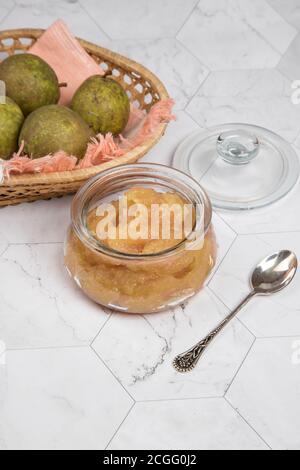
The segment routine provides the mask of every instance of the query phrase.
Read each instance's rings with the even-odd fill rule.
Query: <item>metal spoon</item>
[[[291,283],[297,271],[298,263],[296,255],[290,251],[285,250],[273,254],[262,261],[255,269],[252,275],[251,282],[252,291],[240,304],[235,310],[231,313],[212,331],[202,340],[189,350],[177,356],[173,361],[173,365],[178,372],[187,372],[192,370],[196,365],[198,361],[208,346],[213,340],[219,332],[221,332],[224,328],[250,300],[257,295],[269,295],[280,291]]]

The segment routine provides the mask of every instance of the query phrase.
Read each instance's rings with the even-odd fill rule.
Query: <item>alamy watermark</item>
[[[300,80],[296,80],[292,82],[291,86],[292,90],[291,99],[292,104],[297,105],[299,105],[300,103]]]
[[[128,198],[125,196],[119,198],[118,204],[108,203],[104,203],[99,205],[96,210],[96,215],[99,219],[96,228],[96,235],[99,240],[154,240],[186,240],[186,249],[192,250],[199,249],[199,244],[204,242],[204,226],[197,225],[197,230],[195,230],[195,220],[201,208],[197,208],[192,204],[182,204],[154,203],[149,206],[139,203],[128,205]]]
[[[300,340],[295,340],[292,344],[292,348],[293,352],[292,353],[292,364],[295,365],[300,365]]]

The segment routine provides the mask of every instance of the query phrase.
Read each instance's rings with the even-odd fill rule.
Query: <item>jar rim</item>
[[[194,178],[180,170],[162,164],[141,162],[133,164],[124,164],[105,170],[86,181],[84,185],[80,188],[74,197],[71,206],[71,215],[72,227],[81,242],[92,250],[115,258],[133,260],[143,260],[169,256],[181,251],[185,248],[187,241],[188,240],[184,239],[174,246],[165,250],[158,252],[146,254],[127,253],[121,252],[111,248],[92,237],[88,231],[85,225],[83,216],[87,205],[99,187],[109,180],[122,177],[138,176],[146,178],[152,176],[157,181],[164,178],[168,178],[172,179],[173,183],[180,183],[193,193],[194,204],[201,204],[203,209],[196,219],[196,227],[202,227],[204,237],[211,225],[212,215],[212,206],[209,197],[203,188]]]

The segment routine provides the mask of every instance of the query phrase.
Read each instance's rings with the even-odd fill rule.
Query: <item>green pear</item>
[[[105,134],[110,132],[114,135],[120,134],[125,128],[129,118],[130,110],[130,103],[127,95],[125,91],[115,80],[108,78],[104,78],[98,75],[96,75],[87,79],[79,88],[74,95],[71,105],[71,108],[81,116],[94,131],[97,135],[98,133]]]
[[[58,103],[60,96],[60,86],[56,75],[52,68],[42,59],[32,54],[26,53],[24,54],[16,54],[5,59],[0,65],[0,79],[6,84],[6,95],[15,101],[19,105],[22,110],[24,115],[26,116],[35,110],[43,106]]]
[[[19,138],[19,145],[24,141],[24,152],[34,158],[42,157],[49,154],[53,154],[60,150],[64,151],[69,154],[78,157],[79,159],[83,157],[86,151],[89,140],[94,135],[92,131],[82,118],[70,109],[66,107],[58,105],[50,105],[39,108],[27,117],[22,128]]]
[[[7,97],[1,97],[0,102],[0,158],[5,159],[9,159],[12,155],[18,148],[18,139],[22,124],[24,120],[24,116],[20,108],[14,101]]]

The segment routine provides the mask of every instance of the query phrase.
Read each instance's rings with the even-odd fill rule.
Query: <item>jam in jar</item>
[[[71,276],[88,297],[103,306],[116,310],[129,313],[148,313],[164,310],[183,302],[202,288],[215,263],[216,251],[215,237],[211,223],[212,211],[209,199],[199,184],[189,176],[179,171],[162,165],[142,163],[121,166],[105,171],[90,180],[79,190],[72,203],[72,222],[65,244],[65,264]]]

